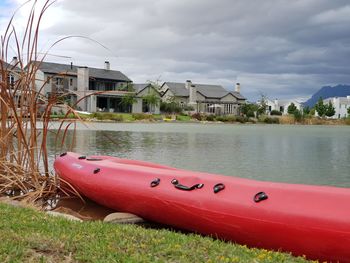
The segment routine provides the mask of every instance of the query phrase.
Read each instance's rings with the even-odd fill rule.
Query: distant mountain
[[[332,97],[345,97],[350,95],[350,85],[338,85],[333,87],[329,86],[325,86],[323,87],[313,95],[312,96],[312,97],[303,104],[306,106],[312,107],[316,104],[320,97],[322,97],[322,99],[326,99]]]

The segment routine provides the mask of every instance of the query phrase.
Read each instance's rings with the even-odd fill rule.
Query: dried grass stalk
[[[32,202],[42,201],[43,205],[57,193],[58,181],[54,174],[50,174],[48,159],[48,154],[46,146],[51,110],[58,102],[58,97],[45,98],[41,92],[46,82],[41,87],[37,87],[35,77],[40,63],[31,63],[40,60],[38,54],[38,44],[40,23],[46,10],[54,1],[47,0],[39,10],[37,10],[37,1],[33,1],[32,9],[29,14],[24,34],[21,39],[12,25],[13,15],[4,33],[1,37],[0,50],[0,195],[5,194],[13,196],[19,199],[26,199]],[[8,63],[8,54],[15,49],[17,60],[10,64]],[[43,123],[43,130],[37,130],[37,122],[39,118]]]

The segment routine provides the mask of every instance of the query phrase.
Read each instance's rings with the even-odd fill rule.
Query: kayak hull
[[[297,256],[305,256],[310,259],[345,262],[350,262],[350,189],[321,186],[298,185],[270,182],[263,182],[239,178],[182,170],[160,165],[149,163],[103,156],[94,156],[87,158],[76,153],[66,153],[55,160],[54,167],[60,178],[71,185],[81,194],[100,204],[118,211],[133,213],[148,220],[238,243],[256,247],[290,252]]]

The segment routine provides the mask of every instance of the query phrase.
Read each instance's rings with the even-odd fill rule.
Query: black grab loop
[[[160,178],[157,178],[153,180],[150,184],[151,187],[155,187],[159,185],[160,183]]]
[[[99,173],[101,169],[100,168],[96,168],[93,172],[95,174]]]
[[[61,152],[60,157],[65,157],[63,156],[67,155],[67,152],[63,152],[65,153],[62,153]]]
[[[198,184],[196,184],[192,186],[191,187],[180,184],[177,179],[173,179],[171,182],[175,187],[176,188],[180,190],[191,191],[196,189],[200,189],[205,185],[200,183]]]
[[[264,192],[258,192],[254,197],[254,201],[257,203],[264,200],[268,199],[268,195]]]
[[[87,161],[101,161],[104,159],[96,158],[86,158]]]
[[[216,184],[213,188],[215,194],[225,189],[225,185],[221,183],[217,183],[219,184]]]
[[[85,159],[86,159],[86,156],[81,156],[77,158],[80,160]]]

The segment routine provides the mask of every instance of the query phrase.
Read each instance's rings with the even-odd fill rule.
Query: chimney
[[[10,63],[12,66],[16,66],[18,62],[18,59],[15,55]]]
[[[84,111],[90,110],[88,109],[87,108],[87,100],[83,98],[85,98],[89,89],[89,68],[87,67],[79,67],[77,70],[77,92],[76,90],[78,102],[77,105],[79,107]]]
[[[185,87],[187,90],[190,90],[190,88],[192,84],[191,80],[186,80]]]
[[[193,85],[190,85],[189,90],[189,104],[192,105],[196,104],[197,102],[197,91],[195,85],[191,84]]]
[[[109,61],[105,61],[105,70],[110,70],[110,62]]]
[[[236,83],[235,90],[236,92],[240,93],[240,83]]]

